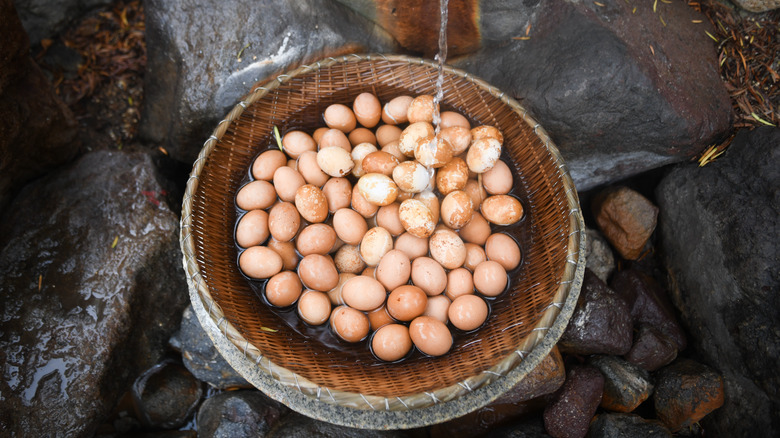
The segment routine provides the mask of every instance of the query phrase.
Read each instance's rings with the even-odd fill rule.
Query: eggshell
[[[328,147],[319,150],[316,157],[317,163],[324,173],[332,177],[342,177],[348,175],[351,171],[355,164],[349,152],[341,148],[335,147]]]
[[[395,141],[399,141],[402,131],[399,127],[392,125],[382,125],[377,128],[376,132],[377,144],[379,147],[383,147],[389,143]]]
[[[263,210],[252,210],[243,215],[238,221],[235,234],[236,241],[241,247],[246,248],[262,244],[269,236],[268,220],[269,216],[267,212]]]
[[[402,191],[412,193],[418,193],[423,191],[429,186],[431,177],[431,172],[423,165],[416,161],[404,161],[395,166],[392,172],[392,176],[394,181]]]
[[[479,212],[474,212],[470,221],[464,226],[459,229],[458,232],[461,238],[466,242],[467,242],[479,245],[484,245],[491,233],[490,225]]]
[[[428,257],[420,257],[412,260],[412,266],[411,279],[413,284],[421,288],[429,296],[433,296],[441,294],[445,289],[447,282],[447,275],[443,267],[433,259]]]
[[[414,98],[407,111],[407,116],[409,123],[424,122],[433,123],[434,113],[438,110],[437,106],[434,102],[433,96],[429,95],[419,95]]]
[[[284,152],[293,159],[297,159],[304,151],[316,151],[317,147],[316,143],[310,135],[302,131],[295,130],[286,133],[282,138],[282,144]]]
[[[351,109],[345,105],[341,104],[330,104],[325,110],[323,114],[323,118],[327,126],[333,129],[338,129],[345,133],[348,133],[354,129],[355,129],[357,121],[355,115]]]
[[[414,150],[414,156],[416,160],[426,167],[439,168],[443,166],[452,159],[453,155],[452,148],[448,140],[441,136],[435,136],[431,137],[425,137],[419,138]]]
[[[267,247],[273,250],[278,254],[279,254],[283,261],[283,270],[296,270],[298,263],[300,257],[296,251],[295,246],[292,242],[282,242],[277,240],[272,237],[267,243]]]
[[[356,186],[361,195],[369,202],[375,205],[380,206],[388,205],[395,201],[398,195],[398,188],[395,182],[389,177],[385,175],[377,173],[367,173],[360,178]]]
[[[481,297],[474,295],[463,295],[453,300],[448,310],[449,319],[453,326],[464,331],[470,331],[478,328],[486,321],[488,314],[488,308],[486,303]]]
[[[298,273],[303,283],[307,288],[324,292],[332,289],[338,284],[339,280],[338,272],[331,258],[327,256],[318,254],[311,254],[302,258],[298,266]]]
[[[412,348],[412,342],[410,337],[408,327],[398,324],[389,324],[378,330],[372,337],[371,344],[371,348],[375,356],[381,360],[389,362],[398,361],[406,356]]]
[[[352,209],[358,213],[366,219],[371,218],[378,212],[379,206],[372,203],[365,199],[361,194],[359,190],[353,188],[352,194],[351,205]]]
[[[460,155],[468,149],[472,141],[471,131],[467,128],[459,126],[453,126],[440,129],[439,135],[449,142],[454,156]]]
[[[466,259],[463,266],[467,269],[473,272],[477,265],[486,260],[487,260],[486,253],[482,247],[473,243],[465,243],[466,250],[467,252]]]
[[[276,192],[281,200],[288,202],[294,201],[297,190],[307,182],[300,173],[288,166],[283,166],[278,168],[274,174],[273,183]]]
[[[399,163],[398,159],[389,153],[381,151],[377,151],[369,154],[363,159],[362,164],[364,172],[369,173],[380,173],[391,177],[393,170]]]
[[[421,201],[414,199],[409,199],[402,202],[399,208],[399,218],[405,230],[415,237],[421,238],[425,238],[429,236],[433,233],[435,226],[435,222],[432,214],[429,208]]]
[[[514,239],[503,233],[496,233],[489,237],[485,245],[485,250],[488,260],[492,260],[498,262],[508,271],[512,270],[520,264],[521,258],[521,251]]]
[[[347,306],[340,306],[333,310],[330,319],[330,323],[331,327],[338,337],[348,342],[358,342],[365,338],[368,334],[370,325],[367,316],[362,312]]]
[[[352,148],[350,141],[345,133],[338,129],[329,129],[322,134],[318,143],[319,150],[335,147],[342,149],[348,152],[351,152]]]
[[[352,150],[351,155],[354,165],[352,170],[352,174],[357,177],[361,177],[366,173],[363,169],[362,164],[362,160],[369,154],[378,150],[376,146],[372,144],[368,143],[360,143]]]
[[[397,320],[402,321],[410,321],[424,313],[428,298],[424,291],[419,287],[412,285],[403,285],[394,289],[387,297],[387,301],[386,305],[388,313]]]
[[[369,319],[370,325],[371,330],[376,331],[381,327],[388,324],[394,323],[395,321],[388,313],[385,304],[376,309],[367,313]]]
[[[488,260],[479,264],[475,269],[473,275],[473,279],[475,287],[479,292],[486,296],[493,297],[500,295],[505,290],[508,280],[506,272],[502,265],[497,262]]]
[[[321,187],[327,182],[330,176],[323,171],[317,161],[318,153],[313,151],[307,151],[300,155],[297,161],[297,170],[303,177],[306,183]]]
[[[452,346],[453,341],[451,333],[445,324],[435,318],[427,316],[420,316],[411,322],[409,328],[410,336],[414,345],[423,353],[432,356],[440,356],[448,352]]]
[[[491,169],[500,158],[501,150],[501,143],[494,138],[488,137],[486,138],[474,139],[468,149],[466,161],[470,170],[478,174],[486,172]]]
[[[367,231],[368,227],[364,218],[360,214],[353,210],[348,208],[343,208],[336,211],[333,217],[333,227],[338,237],[346,243],[352,245],[358,245]]]
[[[520,220],[523,216],[523,208],[521,203],[514,197],[507,195],[494,195],[485,199],[482,204],[481,209],[482,214],[486,220],[497,225],[510,225]]]
[[[388,231],[381,227],[375,227],[368,230],[365,234],[360,244],[360,252],[361,256],[367,265],[372,266],[376,266],[384,255],[392,249],[393,245],[392,237]]]
[[[431,138],[435,135],[434,127],[428,122],[417,122],[409,125],[402,131],[398,139],[399,143],[399,150],[408,157],[413,157],[415,153],[415,149],[420,139]]]
[[[446,324],[447,324],[449,319],[448,314],[448,309],[451,303],[449,298],[444,295],[436,295],[438,296],[428,297],[426,308],[422,316],[430,316]]]
[[[378,98],[374,95],[370,93],[360,93],[355,99],[353,103],[353,111],[358,123],[368,128],[372,128],[377,125],[381,118],[382,112],[382,107]]]
[[[440,115],[441,120],[440,123],[440,129],[445,129],[449,127],[459,126],[467,129],[471,129],[470,123],[467,118],[460,114],[456,112],[452,111],[442,111]]]
[[[465,268],[462,267],[452,270],[447,274],[448,276],[447,286],[445,290],[445,294],[451,301],[462,295],[473,294],[474,292],[473,278],[471,272]]]
[[[474,209],[470,196],[463,191],[456,190],[449,193],[444,199],[441,204],[441,208],[440,212],[443,223],[453,229],[459,229],[465,226],[473,219]]]
[[[359,144],[363,143],[367,143],[371,144],[376,145],[377,141],[376,136],[372,131],[364,127],[359,127],[350,132],[348,138],[350,143],[353,147]]]
[[[260,154],[253,163],[252,168],[252,174],[255,179],[259,180],[272,181],[275,171],[280,167],[284,166],[287,162],[287,157],[284,153],[277,149],[271,149]]]
[[[473,205],[476,211],[480,210],[482,202],[488,197],[487,193],[482,185],[478,180],[474,179],[469,179],[466,184],[463,190],[471,197]]]
[[[313,325],[321,325],[328,321],[331,311],[331,303],[326,293],[312,290],[307,290],[299,297],[297,305],[297,313],[302,320],[308,324]]]
[[[342,292],[343,285],[350,279],[355,277],[357,275],[350,273],[339,273],[338,277],[338,281],[337,285],[333,288],[327,291],[328,298],[333,306],[336,306],[345,304],[343,299]]]
[[[455,157],[438,170],[436,178],[436,186],[441,194],[446,195],[455,190],[461,190],[465,187],[468,180],[469,172],[468,167],[462,158]]]
[[[328,217],[328,203],[326,197],[318,187],[310,184],[307,184],[300,187],[297,191],[295,197],[295,205],[302,217],[309,222],[314,223],[322,222]]]
[[[420,238],[406,232],[396,238],[394,249],[404,252],[411,261],[418,257],[426,256],[428,253],[428,238]]]
[[[290,271],[283,271],[271,277],[265,285],[264,293],[267,301],[274,306],[279,307],[286,307],[295,303],[301,295],[302,289],[302,285],[297,273]]]
[[[303,257],[310,254],[320,254],[324,255],[330,252],[336,241],[336,234],[333,228],[328,225],[320,223],[316,223],[307,226],[301,230],[296,239],[296,248]]]
[[[243,273],[250,278],[261,279],[268,278],[280,272],[283,264],[280,256],[274,251],[266,247],[260,246],[253,246],[242,252],[239,257],[239,265]]]
[[[513,179],[511,171],[508,165],[499,159],[491,169],[482,175],[482,183],[487,193],[493,195],[509,193],[513,187]]]
[[[432,258],[438,262],[442,266],[447,269],[454,269],[462,266],[465,261],[466,255],[466,249],[463,242],[455,232],[447,230],[441,230],[433,233],[429,240],[429,248]]]
[[[483,125],[473,128],[471,131],[473,139],[492,138],[497,140],[501,144],[503,144],[504,138],[501,132],[496,127],[488,125]]]
[[[388,290],[392,290],[400,286],[405,284],[409,281],[411,273],[411,262],[408,256],[400,250],[394,249],[385,254],[380,261],[376,269],[375,274],[376,279]]]
[[[274,239],[283,242],[291,241],[297,233],[301,224],[301,220],[300,215],[297,209],[292,203],[286,202],[279,202],[273,206],[269,212],[268,225],[270,233]]]
[[[360,255],[358,247],[351,245],[344,245],[338,249],[334,257],[334,262],[338,271],[340,272],[347,273],[360,274],[366,266]]]
[[[272,184],[264,180],[256,180],[248,183],[239,190],[236,196],[236,205],[240,208],[246,210],[266,209],[274,204],[277,199],[277,194]]]
[[[328,208],[329,212],[333,213],[342,208],[347,208],[350,206],[352,194],[352,187],[348,179],[340,177],[335,178],[330,178],[322,187],[322,191],[326,198],[328,203]]]
[[[433,217],[433,221],[438,224],[440,217],[440,203],[438,197],[431,189],[427,189],[419,193],[414,196],[414,200],[418,200],[424,204],[430,210]]]
[[[382,121],[389,125],[396,125],[408,122],[408,118],[407,114],[409,107],[414,99],[413,97],[404,95],[405,96],[397,96],[386,103],[383,108],[382,115]]]
[[[342,289],[342,296],[346,304],[355,309],[363,311],[370,311],[378,308],[384,303],[387,296],[385,289],[380,282],[370,277],[364,276],[356,276],[345,283]]]

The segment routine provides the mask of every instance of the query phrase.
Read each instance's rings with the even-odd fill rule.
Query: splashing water
[[[433,122],[436,134],[440,131],[440,124],[441,118],[439,108],[440,103],[443,97],[443,89],[444,75],[443,68],[447,55],[447,32],[448,10],[448,0],[440,0],[440,29],[438,43],[439,50],[435,58],[438,63],[438,75],[436,83],[436,93],[434,97],[434,115]]]

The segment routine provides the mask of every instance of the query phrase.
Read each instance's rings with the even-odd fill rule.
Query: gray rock
[[[780,0],[734,0],[735,4],[744,9],[751,12],[764,12],[779,8],[780,8]]]
[[[600,370],[604,378],[604,392],[600,406],[610,411],[623,412],[631,412],[651,396],[653,389],[653,385],[650,381],[649,372],[618,357],[598,355],[590,358],[588,363]]]
[[[154,366],[142,374],[133,385],[132,394],[142,420],[146,427],[168,429],[175,429],[184,426],[194,412],[203,395],[203,384],[199,381],[184,367],[179,363],[167,360]]]
[[[257,390],[241,390],[221,393],[204,401],[199,409],[197,420],[199,437],[210,438],[258,438],[268,436],[268,432],[278,423],[280,419],[288,410],[281,404],[272,400]]]
[[[170,340],[170,345],[182,353],[182,359],[185,366],[195,377],[218,389],[238,388],[249,388],[253,386],[236,372],[218,352],[213,343],[208,337],[199,322],[190,305],[183,312],[180,329]]]
[[[611,247],[605,238],[597,229],[586,228],[586,244],[585,248],[586,266],[589,269],[605,283],[608,283],[610,276],[615,268],[615,262]]]
[[[600,403],[602,398],[604,379],[598,369],[588,366],[578,366],[570,367],[567,373],[567,379],[563,386],[555,395],[544,411],[543,417],[546,432],[555,438],[569,438],[584,437],[588,430],[588,426]]]
[[[673,435],[662,422],[655,420],[647,420],[635,414],[617,413],[604,413],[596,416],[590,426],[588,432],[587,438],[622,438],[645,437],[662,438],[666,437],[671,438]]]
[[[86,13],[92,9],[111,4],[112,0],[17,0],[16,4],[23,24],[33,44],[37,44],[41,39],[53,37],[63,31]]]
[[[780,329],[777,324],[777,316],[780,311],[780,272],[777,268],[780,264],[780,190],[780,129],[767,127],[738,133],[725,155],[704,167],[680,166],[663,179],[655,193],[662,213],[658,224],[674,289],[670,291],[674,303],[686,324],[699,360],[721,371],[725,380],[726,400],[724,407],[704,419],[704,428],[719,436],[771,436],[780,434],[780,376],[777,372],[777,364],[780,360]]]
[[[162,143],[174,158],[187,162],[192,162],[217,123],[255,84],[306,62],[313,62],[330,55],[369,51],[389,52],[395,48],[390,37],[368,20],[335,1],[323,0],[303,0],[292,2],[237,0],[216,3],[208,0],[146,0],[145,7],[148,57],[145,85],[144,114],[139,130],[143,138]]]
[[[385,431],[379,430],[358,429],[335,425],[317,420],[295,413],[291,413],[283,418],[279,425],[264,437],[269,438],[326,438],[330,437],[351,438],[395,438],[410,437],[409,433],[402,430],[389,430]]]
[[[47,176],[25,187],[10,206],[6,218],[0,226],[0,282],[3,298],[0,311],[0,361],[5,367],[5,378],[0,381],[0,391],[3,395],[3,412],[0,416],[0,429],[13,436],[89,436],[136,376],[160,360],[166,348],[166,342],[179,323],[179,318],[187,298],[178,240],[178,218],[164,203],[152,197],[161,195],[162,188],[148,155],[112,152],[95,152],[85,156],[72,166]]]
[[[536,416],[519,422],[512,423],[490,431],[489,436],[492,438],[540,438],[551,437],[545,431],[543,422],[540,417]]]

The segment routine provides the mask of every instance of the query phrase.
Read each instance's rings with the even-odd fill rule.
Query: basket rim
[[[226,115],[206,141],[193,165],[185,190],[180,227],[180,241],[190,297],[195,312],[210,339],[232,367],[257,388],[293,409],[314,418],[345,426],[363,428],[407,428],[424,426],[457,417],[487,404],[518,382],[544,359],[560,337],[572,313],[581,287],[585,264],[585,227],[573,181],[556,145],[552,142],[546,132],[519,103],[492,85],[464,71],[444,65],[445,72],[468,80],[500,100],[521,116],[543,143],[560,169],[569,209],[569,240],[565,271],[553,301],[544,311],[533,331],[515,351],[489,369],[454,385],[427,393],[391,398],[358,394],[322,387],[272,362],[258,349],[249,343],[229,321],[211,295],[195,257],[195,244],[192,229],[192,199],[198,187],[200,174],[208,157],[233,121],[237,120],[248,107],[292,78],[340,63],[371,61],[376,59],[422,65],[438,69],[438,64],[425,59],[401,55],[370,54],[366,55],[353,54],[340,57],[332,57],[298,67],[278,76],[263,86],[257,86]],[[422,411],[436,415],[419,415]],[[500,391],[488,391],[489,387]]]

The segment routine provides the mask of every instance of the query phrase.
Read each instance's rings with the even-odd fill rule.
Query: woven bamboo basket
[[[206,331],[234,368],[256,386],[301,413],[338,424],[375,428],[408,428],[444,421],[486,404],[518,382],[548,354],[566,326],[580,289],[584,267],[584,227],[576,192],[564,162],[546,133],[516,101],[484,82],[464,72],[445,66],[442,109],[458,111],[476,124],[492,124],[502,130],[505,140],[502,158],[514,172],[514,195],[524,204],[526,215],[520,223],[501,229],[518,240],[523,252],[522,265],[510,273],[510,289],[492,303],[488,322],[476,332],[456,336],[452,352],[437,358],[415,356],[399,363],[385,364],[376,360],[365,345],[337,348],[319,343],[264,303],[237,267],[238,250],[233,235],[237,215],[234,194],[247,177],[251,163],[260,152],[275,146],[272,128],[313,130],[323,125],[321,113],[332,103],[350,103],[360,92],[373,92],[383,103],[398,95],[436,94],[437,65],[424,59],[386,55],[349,55],[297,68],[254,90],[239,102],[209,137],[193,167],[184,198],[181,225],[181,243],[192,303]]]

